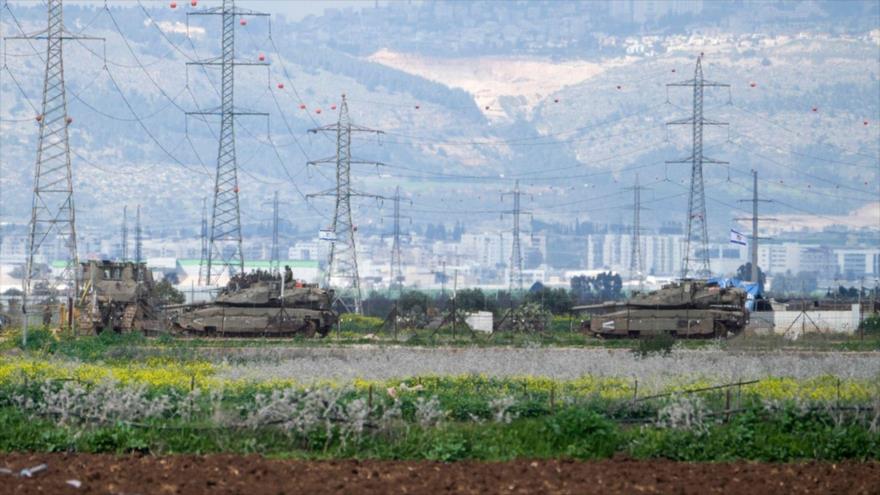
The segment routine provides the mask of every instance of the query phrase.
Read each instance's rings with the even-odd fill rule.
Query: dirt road
[[[236,494],[257,495],[350,493],[355,494],[426,494],[449,493],[484,494],[579,494],[668,493],[696,494],[719,493],[756,495],[765,494],[880,494],[880,463],[858,463],[854,462],[786,464],[749,463],[690,464],[667,461],[637,461],[622,459],[593,462],[557,461],[520,461],[501,463],[462,462],[458,463],[367,461],[329,461],[315,462],[265,459],[258,456],[213,455],[209,456],[125,456],[70,454],[0,454],[0,467],[13,471],[0,473],[0,493],[31,494]],[[19,475],[21,469],[36,466],[45,462],[47,469],[28,478]]]

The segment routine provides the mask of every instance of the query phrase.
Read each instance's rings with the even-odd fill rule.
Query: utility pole
[[[400,186],[395,187],[395,194],[393,198],[394,203],[393,222],[393,229],[391,234],[392,240],[393,238],[390,263],[390,279],[389,288],[398,291],[398,296],[402,289],[403,276],[401,266],[401,244],[400,219],[405,218],[411,221],[411,217],[400,215]]]
[[[122,240],[121,241],[121,260],[124,264],[128,257],[128,238],[127,215],[127,204],[123,209],[123,215],[121,231]]]
[[[511,195],[513,198],[513,209],[502,213],[501,215],[510,214],[513,218],[512,247],[510,260],[509,283],[509,290],[512,296],[514,288],[521,292],[523,290],[522,257],[520,238],[520,215],[531,215],[531,212],[521,210],[521,200],[522,192],[519,187],[519,182],[517,180],[513,191],[502,194],[502,202],[505,195]]]
[[[667,87],[693,87],[693,112],[691,117],[668,122],[667,125],[692,125],[692,152],[690,156],[679,160],[667,161],[668,164],[679,163],[691,163],[691,178],[688,204],[687,233],[682,272],[682,278],[687,278],[692,272],[698,277],[708,277],[710,273],[708,250],[708,236],[703,175],[703,164],[726,164],[727,162],[712,159],[703,155],[703,126],[708,125],[729,125],[725,123],[703,118],[703,94],[706,87],[728,87],[730,85],[704,80],[701,63],[702,54],[697,59],[693,78],[682,82],[668,84]]]
[[[758,261],[758,241],[767,239],[758,236],[758,227],[759,221],[758,206],[759,202],[772,202],[772,200],[763,199],[759,199],[758,190],[758,174],[757,170],[752,170],[753,182],[753,193],[751,199],[747,199],[739,200],[739,202],[752,202],[752,217],[750,218],[752,226],[752,230],[750,250],[750,260],[751,266],[750,281],[760,285]],[[748,220],[746,217],[737,220]]]
[[[22,310],[25,315],[22,343],[26,345],[30,318],[29,303],[41,300],[44,305],[49,303],[60,287],[64,287],[67,293],[68,305],[72,303],[78,291],[78,262],[73,182],[69,141],[69,127],[74,121],[68,114],[63,62],[63,42],[69,40],[104,40],[100,38],[74,35],[65,29],[63,21],[63,8],[61,0],[47,0],[47,28],[33,35],[7,37],[6,40],[46,40],[46,49],[41,112],[36,118],[39,125],[39,135],[34,173],[32,203],[22,301]],[[66,249],[66,265],[61,274],[53,282],[49,280],[50,269],[39,270],[34,259],[39,259],[41,250],[46,256],[50,255],[46,249],[51,241],[59,241]],[[72,319],[67,322],[73,331],[73,323]],[[47,307],[46,312],[56,312]]]
[[[352,290],[354,294],[354,312],[360,314],[362,310],[362,298],[358,268],[355,235],[356,227],[352,220],[351,197],[358,196],[385,199],[381,196],[355,192],[351,186],[351,165],[361,163],[380,165],[382,163],[354,160],[351,153],[352,132],[383,134],[383,131],[370,129],[352,124],[345,95],[343,94],[337,123],[308,130],[311,133],[328,132],[336,134],[336,156],[308,162],[308,166],[327,162],[336,165],[336,187],[322,192],[308,195],[307,197],[330,196],[335,198],[334,214],[330,228],[332,232],[330,241],[331,245],[327,272],[325,278],[325,285],[329,286],[334,279],[341,279],[345,287]]]
[[[629,274],[630,281],[638,279],[638,291],[643,290],[644,278],[644,265],[641,247],[640,235],[641,229],[640,223],[641,201],[641,191],[647,189],[639,184],[639,176],[636,174],[634,186],[624,189],[633,191],[633,223],[631,235],[631,246]]]
[[[280,216],[279,215],[279,205],[286,202],[279,201],[278,192],[276,189],[273,196],[273,200],[269,203],[263,203],[264,205],[271,204],[273,209],[272,220],[272,241],[270,253],[270,272],[277,275],[280,271],[279,231],[278,233]]]
[[[203,203],[200,234],[200,259],[198,283],[201,286],[206,283],[207,277],[206,271],[207,267],[208,251],[208,231],[207,208],[207,198],[203,198]]]
[[[247,62],[235,60],[235,41],[236,17],[241,18],[241,27],[246,25],[245,17],[266,16],[270,14],[236,8],[234,0],[223,0],[222,6],[187,13],[187,15],[219,15],[222,19],[222,52],[220,57],[188,63],[186,65],[215,66],[221,68],[221,103],[219,107],[208,111],[187,112],[187,115],[219,115],[221,120],[209,245],[207,256],[206,283],[216,282],[224,274],[231,276],[244,270],[241,227],[234,124],[237,116],[263,116],[268,117],[268,113],[237,110],[234,104],[235,66],[268,66],[267,61]]]
[[[138,264],[142,263],[144,261],[143,257],[142,244],[142,231],[141,222],[140,205],[137,205],[136,215],[135,232],[135,263]]]

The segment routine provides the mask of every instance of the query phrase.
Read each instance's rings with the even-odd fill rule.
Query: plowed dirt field
[[[880,494],[880,463],[827,463],[813,462],[797,464],[740,463],[697,464],[668,461],[638,461],[625,459],[591,462],[562,461],[466,462],[455,463],[372,461],[325,461],[317,462],[265,459],[258,456],[213,455],[207,456],[125,456],[70,454],[0,454],[0,493],[33,494],[272,494],[426,494],[449,493],[484,494],[571,494],[670,493],[693,494],[722,493],[755,495],[764,494]],[[48,468],[28,478],[21,476],[20,471],[44,463]]]

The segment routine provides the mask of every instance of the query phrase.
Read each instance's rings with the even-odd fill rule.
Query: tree
[[[525,301],[528,303],[533,303],[554,314],[565,314],[570,313],[573,304],[570,292],[563,288],[551,289],[542,286],[536,290],[531,290],[526,294]]]
[[[747,262],[739,267],[738,268],[736,274],[736,278],[745,281],[752,281],[751,278],[752,265],[751,262]],[[759,265],[758,270],[758,281],[760,287],[765,287],[766,277]]]
[[[456,294],[456,305],[457,311],[473,312],[476,311],[486,311],[487,309],[486,297],[480,288],[474,288],[472,289],[466,289],[458,290]]]
[[[175,288],[168,280],[164,279],[153,286],[152,296],[159,302],[160,305],[181,304],[185,302],[185,297],[183,293]]]

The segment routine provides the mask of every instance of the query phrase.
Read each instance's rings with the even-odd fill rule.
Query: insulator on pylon
[[[71,124],[73,122],[73,118],[68,116],[66,120],[67,124]]]
[[[863,125],[867,126],[868,124],[869,126],[869,122],[868,120],[864,120],[863,123]]]
[[[420,109],[420,105],[415,105],[415,109],[418,110]]]
[[[812,107],[812,112],[817,112],[818,110],[818,108],[816,107]]]
[[[239,192],[239,187],[236,185],[233,190],[237,195]]]
[[[488,110],[491,108],[489,106],[485,106],[485,110],[489,111]]]
[[[616,89],[621,90],[622,88],[622,86],[621,85],[617,85],[616,88]]]
[[[751,82],[750,85],[750,87],[754,88],[755,86],[756,88],[756,84],[755,82]]]
[[[559,103],[559,99],[557,98],[555,98],[554,101],[554,103]]]
[[[673,73],[677,72],[676,71],[676,69],[674,68],[670,71]]]
[[[43,118],[43,116],[41,115],[37,115],[36,117],[36,121],[39,122],[41,122]]]

